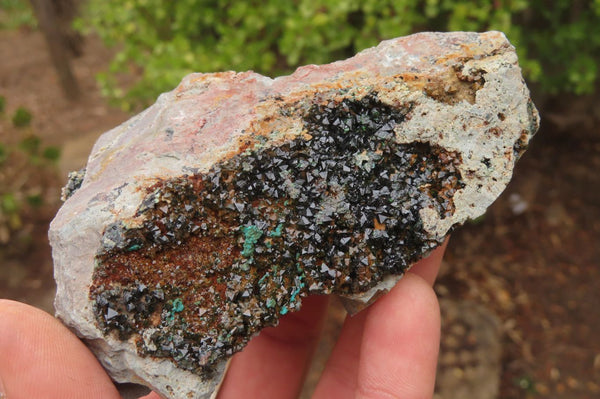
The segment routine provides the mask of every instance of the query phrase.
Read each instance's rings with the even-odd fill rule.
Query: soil
[[[587,398],[600,397],[600,341],[597,337],[600,324],[600,188],[600,114],[596,98],[567,98],[557,101],[549,101],[544,109],[542,128],[517,166],[513,180],[498,201],[489,209],[481,223],[467,225],[454,234],[446,258],[447,268],[436,286],[440,296],[474,300],[485,305],[500,318],[504,331],[502,372],[500,398],[550,397],[555,398]]]
[[[0,95],[6,98],[6,108],[0,126],[0,142],[11,142],[17,137],[34,134],[40,137],[44,145],[56,145],[62,147],[61,161],[52,182],[45,181],[45,185],[51,192],[45,206],[32,214],[24,215],[23,228],[26,232],[6,246],[0,246],[0,297],[16,299],[52,312],[54,284],[50,251],[47,236],[48,225],[60,204],[60,188],[66,180],[67,171],[82,168],[95,138],[104,131],[126,120],[129,116],[120,110],[109,107],[96,86],[95,75],[107,66],[112,51],[105,48],[97,38],[89,37],[86,41],[84,54],[73,61],[72,66],[84,95],[75,102],[68,101],[62,93],[57,76],[51,64],[44,39],[40,32],[24,29],[16,31],[0,31]],[[18,107],[24,107],[33,115],[31,126],[19,129],[11,127],[10,117]]]
[[[436,289],[440,299],[477,302],[499,318],[502,335],[500,398],[600,398],[600,269],[600,113],[598,97],[566,97],[538,101],[542,108],[542,128],[517,166],[513,181],[482,219],[464,226],[453,234]],[[127,119],[126,113],[110,107],[100,94],[93,76],[106,68],[111,54],[95,37],[87,37],[83,55],[73,61],[73,68],[85,96],[75,102],[69,102],[63,96],[41,35],[37,31],[22,30],[0,33],[0,95],[7,99],[6,116],[21,105],[33,113],[32,130],[46,143],[63,147],[61,163],[53,190],[54,196],[42,210],[24,217],[28,235],[16,246],[0,247],[0,297],[16,299],[52,312],[54,288],[50,250],[46,236],[48,225],[58,205],[59,189],[66,179],[66,171],[82,167],[94,140],[99,134]],[[5,122],[0,129],[0,140],[23,133]],[[331,328],[325,338],[325,347],[330,347],[337,329]],[[340,324],[339,310],[335,310],[336,323]]]

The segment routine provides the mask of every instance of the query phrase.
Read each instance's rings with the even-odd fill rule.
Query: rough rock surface
[[[264,327],[276,324],[279,317],[300,307],[303,296],[334,293],[346,298],[350,309],[358,310],[394,285],[408,267],[440,244],[453,227],[482,214],[508,183],[514,165],[538,127],[538,117],[522,78],[513,47],[500,32],[481,33],[425,33],[387,41],[350,59],[322,66],[305,66],[289,76],[272,79],[250,72],[188,75],[174,91],[162,95],[152,107],[100,137],[84,170],[76,173],[63,194],[68,198],[49,229],[57,281],[56,314],[86,341],[115,380],[146,384],[168,398],[209,398],[221,378],[228,358]]]

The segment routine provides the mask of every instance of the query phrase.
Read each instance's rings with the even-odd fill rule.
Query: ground
[[[562,97],[537,99],[542,107],[542,128],[517,166],[514,178],[506,191],[481,220],[462,227],[453,234],[436,290],[443,303],[472,304],[497,321],[501,356],[499,370],[500,398],[531,398],[542,397],[582,399],[600,397],[600,341],[597,337],[600,326],[600,244],[600,137],[600,102],[597,98]],[[55,181],[47,182],[51,195],[44,207],[24,219],[24,233],[17,245],[0,246],[0,296],[27,302],[51,312],[54,287],[50,249],[46,238],[47,226],[58,206],[59,188],[66,180],[66,171],[82,167],[96,136],[125,120],[129,115],[107,105],[95,85],[94,74],[105,68],[111,53],[93,36],[86,40],[84,55],[74,61],[74,71],[85,94],[80,101],[70,102],[63,97],[46,51],[43,39],[36,31],[0,32],[0,95],[6,98],[8,116],[19,106],[24,106],[33,113],[32,126],[26,130],[41,136],[44,143],[61,146],[63,150]],[[468,339],[455,341],[452,337],[470,336],[452,322],[452,312],[445,310],[442,340],[442,359],[450,359],[453,351],[460,355],[469,345]],[[324,354],[333,341],[342,316],[339,307],[335,307],[321,349]],[[26,133],[11,126],[5,115],[0,128],[0,141]],[[466,369],[456,366],[454,372],[459,379]]]

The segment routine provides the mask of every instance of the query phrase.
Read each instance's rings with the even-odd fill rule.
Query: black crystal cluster
[[[146,316],[153,313],[157,307],[163,308],[164,300],[164,294],[159,287],[151,290],[145,285],[140,283],[135,286],[131,286],[122,289],[116,288],[109,289],[101,292],[96,296],[96,303],[97,307],[103,309],[102,320],[105,326],[109,330],[117,330],[121,339],[127,339],[134,331],[132,330],[133,326],[138,326],[149,327],[149,321]]]
[[[381,103],[373,93],[360,99],[347,99],[313,105],[303,116],[307,136],[289,141],[277,147],[257,146],[214,166],[206,175],[185,176],[160,183],[150,189],[138,212],[145,220],[142,227],[128,229],[122,222],[108,227],[104,235],[104,250],[99,255],[92,294],[99,322],[107,331],[118,330],[124,338],[136,332],[141,353],[171,359],[181,367],[199,373],[209,373],[214,362],[242,348],[253,335],[265,326],[276,324],[278,317],[300,307],[301,298],[309,294],[352,294],[366,291],[390,274],[398,274],[442,242],[423,231],[420,209],[432,207],[443,219],[454,212],[453,194],[464,186],[456,166],[462,161],[457,154],[427,143],[398,144],[394,132],[410,113],[411,104],[394,107]],[[144,297],[142,310],[124,298],[141,285],[160,289],[162,304]],[[174,301],[181,304],[180,311],[174,312]]]

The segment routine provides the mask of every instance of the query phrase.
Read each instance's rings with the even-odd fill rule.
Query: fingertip
[[[347,315],[338,339],[329,358],[314,392],[313,398],[340,398],[353,397],[356,389],[358,370],[360,359],[360,350],[364,326],[368,312],[363,311],[352,316]]]
[[[52,316],[36,308],[10,300],[0,300],[0,373],[3,379],[6,396],[11,399],[35,398],[39,397],[68,399],[85,397],[90,398],[116,399],[120,397],[110,379],[93,355],[77,337]]]
[[[408,273],[390,292],[371,307],[365,325],[361,350],[361,362],[358,375],[357,397],[369,398],[374,397],[387,397],[418,398],[431,397],[434,388],[437,359],[439,347],[440,325],[439,305],[436,296],[428,282],[419,276]]]
[[[138,399],[161,399],[161,398],[157,393],[153,392],[149,394]]]
[[[419,261],[408,272],[419,276],[429,283],[429,285],[433,285],[438,274],[445,251],[449,241],[449,237],[447,237],[444,242],[430,253],[429,256]]]
[[[260,397],[287,398],[293,398],[297,397],[304,381],[306,371],[319,338],[329,298],[325,296],[313,296],[304,299],[301,310],[282,317],[278,326],[263,329],[259,335],[252,339],[246,347],[232,358],[231,364],[219,392],[219,398]]]
[[[406,328],[409,333],[415,330],[422,329],[429,332],[432,326],[441,326],[439,302],[435,293],[428,281],[419,275],[407,273],[390,292],[380,299],[368,309],[368,314],[366,325],[376,327],[379,322],[385,330],[392,332],[400,328]],[[439,336],[439,328],[435,329]]]

